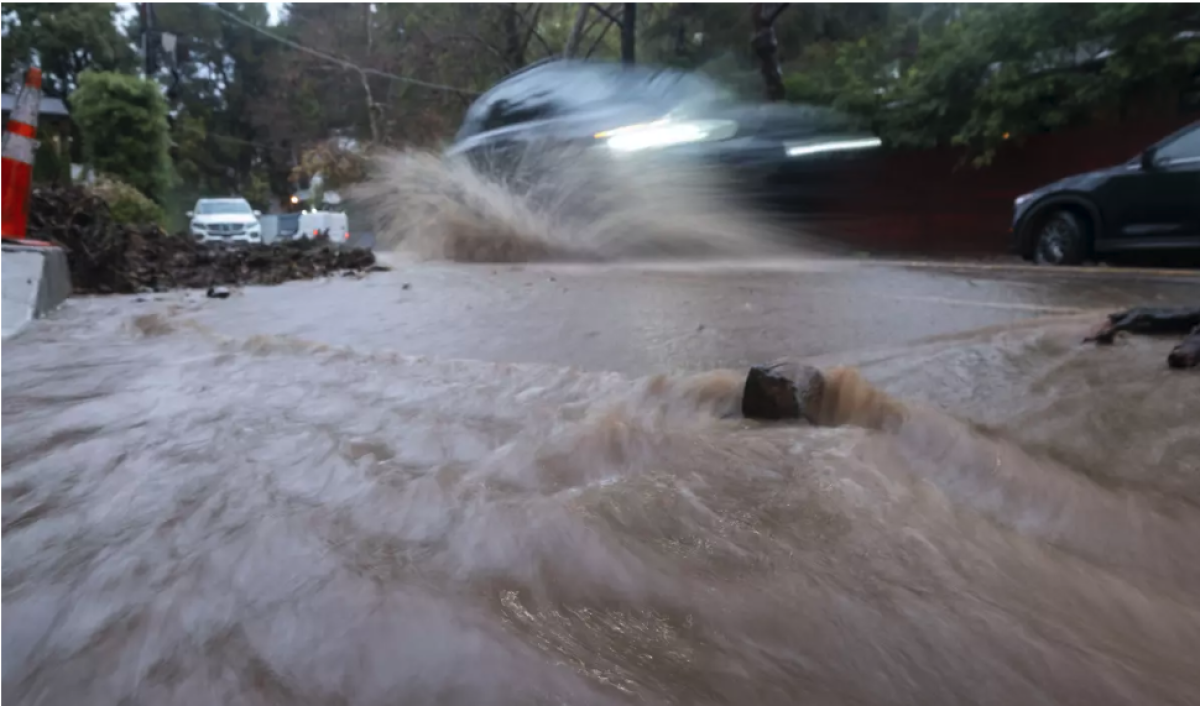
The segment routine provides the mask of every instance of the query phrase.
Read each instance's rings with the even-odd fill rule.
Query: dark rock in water
[[[224,287],[210,287],[207,291],[206,295],[208,298],[227,299],[230,295],[230,291]]]
[[[1200,325],[1197,325],[1182,342],[1175,347],[1168,355],[1168,366],[1175,369],[1193,368],[1200,364]]]
[[[824,376],[816,367],[785,361],[767,366],[755,366],[749,371],[743,392],[742,409],[743,416],[750,419],[773,420],[803,419],[815,424],[825,384]]]

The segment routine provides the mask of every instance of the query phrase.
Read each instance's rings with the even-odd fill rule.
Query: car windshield
[[[247,202],[232,200],[230,201],[214,201],[199,203],[195,212],[202,215],[225,214],[251,214],[252,210]]]

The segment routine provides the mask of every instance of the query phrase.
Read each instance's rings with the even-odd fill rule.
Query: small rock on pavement
[[[229,289],[225,287],[210,287],[207,291],[206,295],[208,298],[225,299],[229,297],[231,293]]]
[[[752,367],[748,373],[743,393],[742,408],[743,416],[751,419],[774,420],[803,419],[815,424],[825,386],[824,375],[815,367],[791,361],[782,361],[771,365]]]

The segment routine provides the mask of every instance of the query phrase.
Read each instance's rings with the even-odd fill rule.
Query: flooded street
[[[78,299],[3,347],[4,697],[20,704],[928,704],[1200,704],[1200,427],[1195,423],[1200,376],[1165,368],[1173,340],[1131,336],[1106,349],[1079,344],[1108,311],[1136,304],[1187,304],[1200,299],[1196,278],[890,266],[817,258],[793,262],[691,265],[464,265],[403,262],[389,273],[243,290],[222,301],[191,293]],[[746,367],[787,355],[825,366],[848,365],[906,406],[902,423],[883,429],[762,425],[737,418]]]

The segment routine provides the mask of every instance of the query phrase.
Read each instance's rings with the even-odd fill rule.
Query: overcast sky
[[[279,23],[281,15],[283,11],[284,2],[268,2],[266,3],[270,17],[270,24],[274,25]],[[136,17],[137,13],[136,8],[134,3],[117,3],[123,20],[130,20]]]

